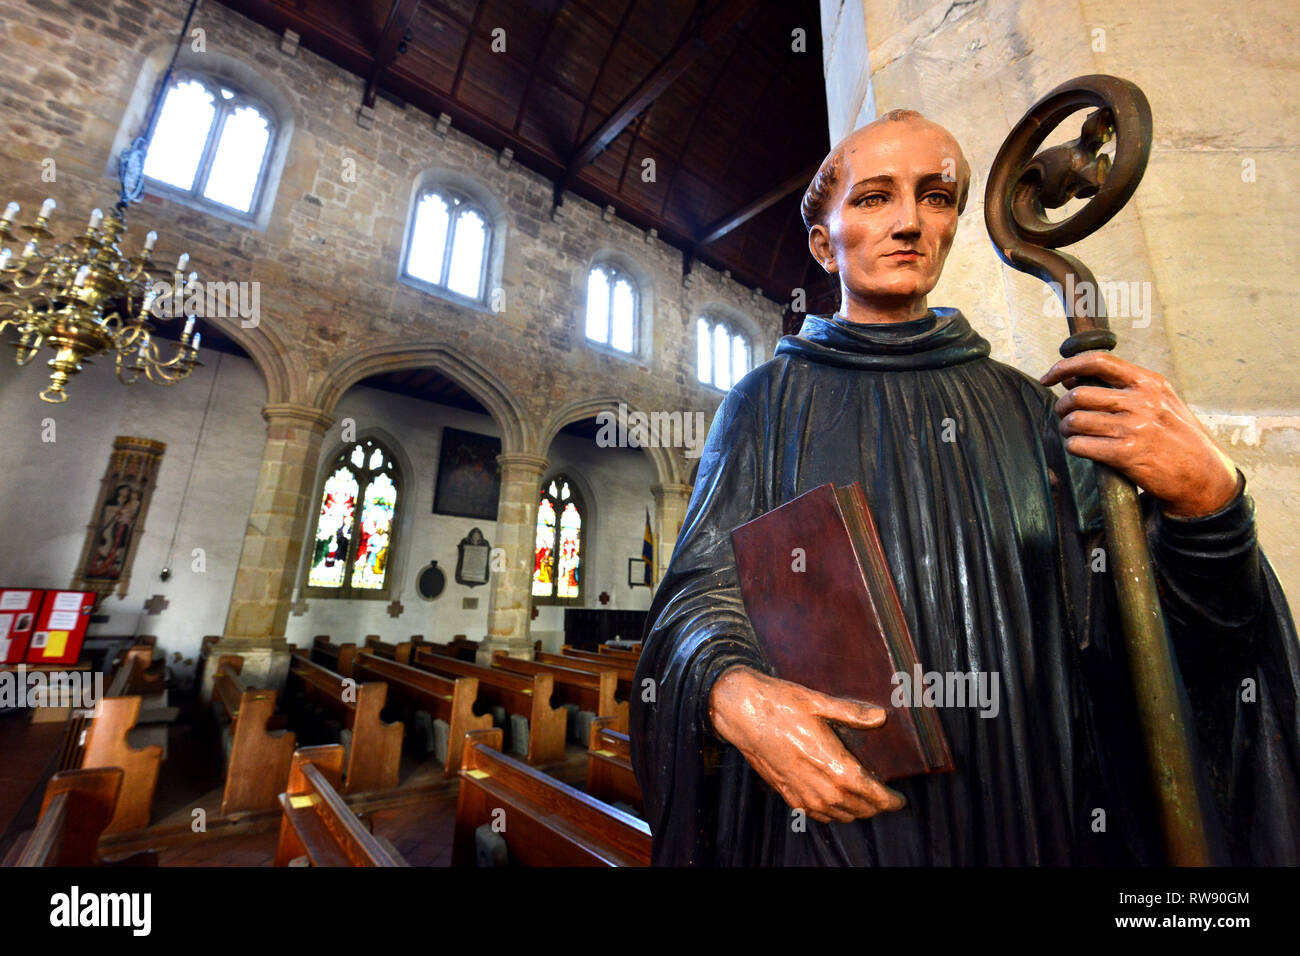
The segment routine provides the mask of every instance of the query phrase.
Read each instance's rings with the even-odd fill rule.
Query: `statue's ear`
[[[838,267],[830,240],[829,231],[823,224],[818,223],[813,225],[809,231],[808,245],[811,253],[827,273],[834,274],[838,272]]]

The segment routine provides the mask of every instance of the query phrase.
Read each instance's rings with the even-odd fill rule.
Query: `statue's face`
[[[873,124],[855,133],[845,144],[845,156],[836,192],[822,224],[813,225],[809,246],[828,271],[839,275],[845,295],[868,301],[921,299],[936,286],[956,231],[958,217],[960,148],[946,130],[927,121],[895,121]]]

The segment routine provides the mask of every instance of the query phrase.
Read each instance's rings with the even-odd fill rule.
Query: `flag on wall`
[[[645,585],[653,586],[654,550],[654,540],[649,513],[646,509],[646,523],[644,532],[642,557],[645,564]]]

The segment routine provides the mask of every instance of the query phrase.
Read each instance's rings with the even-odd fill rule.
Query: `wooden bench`
[[[548,673],[554,677],[556,695],[565,703],[576,704],[580,709],[592,712],[597,716],[614,718],[618,730],[627,731],[630,706],[626,700],[619,702],[616,698],[618,677],[613,668],[595,673],[557,664],[510,657],[504,650],[493,653],[493,666],[525,675]]]
[[[465,736],[471,730],[491,728],[492,715],[475,716],[472,709],[478,694],[478,678],[468,676],[448,677],[405,664],[382,659],[368,652],[361,652],[355,660],[354,671],[355,678],[387,682],[389,690],[388,701],[399,704],[410,712],[421,710],[449,725],[449,732],[445,772],[449,776],[455,775],[459,769]]]
[[[549,663],[597,674],[607,670],[613,670],[617,677],[617,696],[624,700],[630,700],[635,680],[635,668],[608,657],[597,658],[595,654],[589,658],[540,652],[535,655],[535,660],[541,663]]]
[[[142,687],[147,690],[153,684],[146,676],[153,649],[146,645],[136,645],[128,650],[84,731],[85,738],[80,765],[82,769],[120,767],[124,774],[116,803],[115,812],[105,832],[110,834],[146,828],[149,824],[152,803],[164,747],[156,743],[136,749],[126,739],[139,721],[144,699],[137,690]]]
[[[380,716],[387,698],[388,686],[381,682],[357,683],[313,662],[299,651],[291,661],[290,674],[297,682],[306,699],[323,707],[338,716],[352,734],[343,792],[350,793],[395,789],[398,784],[403,728],[402,722],[384,723]]]
[[[59,771],[51,777],[46,787],[39,820],[16,864],[20,867],[94,866],[102,863],[98,848],[99,839],[114,816],[124,774],[118,766],[100,768]]]
[[[505,824],[501,835],[513,860],[528,866],[649,866],[652,838],[647,824],[500,752],[502,731],[495,729],[472,732],[466,741],[462,759],[452,859],[453,866],[473,866],[476,858],[475,830],[483,824]]]
[[[231,743],[220,815],[274,808],[280,793],[284,791],[295,744],[295,735],[289,731],[274,732],[276,691],[248,687],[240,676],[243,660],[239,657],[221,657],[213,685],[213,703],[229,723]]]
[[[462,635],[458,635],[449,642],[442,643],[438,642],[423,642],[421,646],[426,649],[472,663],[477,661],[478,642],[468,640]]]
[[[283,812],[274,864],[287,867],[292,860],[305,856],[312,866],[398,867],[407,865],[399,854],[370,833],[338,793],[338,785],[343,772],[343,746],[336,744],[299,749],[293,755],[286,791],[278,797]]]
[[[314,638],[308,654],[310,660],[345,677],[351,676],[352,662],[358,649],[354,643],[342,644],[332,644],[328,636],[321,635]]]
[[[525,717],[530,725],[525,759],[534,765],[564,760],[567,713],[564,708],[550,706],[555,680],[551,674],[523,675],[452,658],[422,648],[416,652],[415,663],[417,667],[450,676],[478,678],[478,700],[485,706],[499,705],[509,714]]]
[[[616,730],[610,718],[598,717],[592,724],[589,744],[586,793],[606,803],[623,802],[635,808],[638,814],[643,814],[642,796],[631,763],[630,739],[627,733]]]
[[[412,656],[412,649],[415,645],[410,641],[391,644],[385,642],[375,635],[369,635],[365,641],[365,650],[378,657],[391,661],[404,664],[409,664]]]
[[[639,646],[636,650],[622,649],[613,647],[608,644],[602,644],[597,647],[597,657],[609,657],[619,661],[629,663],[635,667],[639,660],[640,654]],[[561,650],[568,650],[567,646]]]

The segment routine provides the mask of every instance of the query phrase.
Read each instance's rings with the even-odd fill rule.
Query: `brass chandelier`
[[[196,368],[200,334],[194,331],[194,314],[188,314],[176,353],[164,360],[148,318],[163,310],[159,296],[169,297],[165,283],[156,282],[149,270],[157,233],[149,232],[139,253],[128,257],[118,246],[125,230],[126,201],[119,202],[106,217],[96,208],[84,233],[67,241],[44,249],[54,237],[47,225],[56,201],[47,198],[33,221],[18,228],[13,221],[21,207],[10,201],[0,223],[0,333],[13,326],[19,336],[14,345],[17,364],[25,367],[46,344],[56,353],[48,362],[51,383],[39,396],[48,403],[66,402],[66,382],[96,355],[113,353],[117,377],[124,384],[134,384],[142,375],[155,384],[170,385],[188,376]],[[189,256],[183,254],[177,263],[170,288],[179,304],[183,288],[195,289],[198,275],[183,276]],[[26,234],[28,240],[17,258],[5,244],[16,241],[15,228]]]

